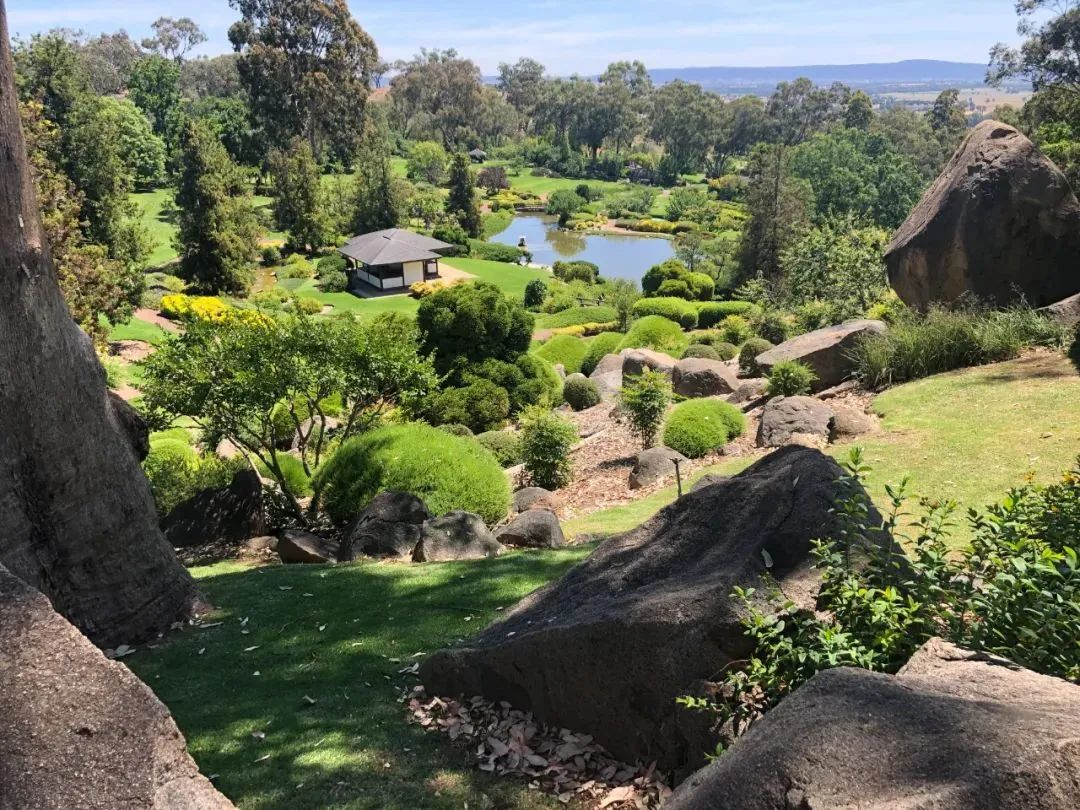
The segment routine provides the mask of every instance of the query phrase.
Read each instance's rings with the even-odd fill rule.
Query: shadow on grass
[[[474,634],[527,593],[556,578],[591,551],[591,546],[562,551],[514,554],[491,561],[415,566],[364,563],[350,566],[244,569],[228,564],[199,571],[200,584],[219,611],[206,621],[219,626],[191,629],[126,661],[171,709],[205,775],[215,774],[218,787],[241,807],[278,808],[367,807],[392,808],[487,806],[532,808],[550,806],[517,781],[493,779],[473,768],[468,752],[453,748],[445,738],[407,725],[399,696],[419,682],[405,670],[429,653]]]

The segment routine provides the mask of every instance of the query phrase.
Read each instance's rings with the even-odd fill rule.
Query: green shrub
[[[568,308],[553,314],[541,316],[537,320],[537,327],[545,329],[556,329],[578,325],[593,323],[609,323],[617,320],[618,314],[613,307],[602,305],[600,306],[580,306]]]
[[[569,335],[558,335],[553,337],[533,353],[538,357],[545,360],[553,366],[559,364],[563,365],[567,374],[579,372],[588,350],[586,343],[580,338]]]
[[[767,393],[769,397],[783,397],[800,396],[809,394],[817,377],[813,370],[801,362],[792,360],[778,362],[771,370],[768,377]]]
[[[158,515],[163,518],[178,505],[204,490],[226,486],[238,470],[246,466],[246,461],[242,456],[232,460],[222,459],[213,454],[200,454],[190,446],[190,435],[184,429],[177,429],[152,435],[150,443],[150,451],[143,463],[143,469],[148,479]]]
[[[690,344],[682,355],[683,359],[689,359],[694,358],[720,361],[721,358],[717,351],[712,346],[704,344]]]
[[[724,341],[736,345],[740,345],[747,341],[752,335],[752,330],[749,322],[745,317],[738,315],[729,315],[720,322],[718,326],[718,331]]]
[[[281,277],[289,279],[309,279],[314,277],[315,273],[315,268],[312,262],[297,253],[290,255],[284,264],[281,273]]]
[[[739,354],[739,349],[733,344],[723,340],[723,335],[715,331],[694,334],[691,338],[692,345],[703,346],[710,348],[718,355],[718,359],[725,361],[733,359]]]
[[[476,436],[476,440],[485,448],[493,454],[503,468],[515,467],[523,462],[520,439],[517,434],[505,431],[490,431]]]
[[[345,292],[348,287],[348,276],[343,272],[328,271],[320,275],[319,286],[324,293],[336,293]]]
[[[702,458],[710,452],[726,445],[745,431],[744,415],[735,407],[726,402],[710,399],[698,399],[684,402],[676,406],[668,418],[664,429],[663,438],[664,445],[692,459]]]
[[[536,406],[526,410],[521,417],[521,452],[527,477],[533,485],[552,490],[562,489],[572,481],[572,470],[569,458],[569,453],[578,440],[577,432],[573,425],[543,406]]]
[[[933,308],[924,316],[901,319],[885,333],[864,336],[853,351],[858,377],[869,388],[879,388],[957,369],[1016,358],[1025,348],[1036,346],[1061,347],[1066,337],[1060,326],[1030,308],[1018,307],[1008,310],[987,312]]]
[[[679,325],[667,318],[656,315],[648,315],[635,321],[618,346],[618,352],[626,349],[647,348],[666,353],[678,357],[688,344],[688,340]]]
[[[679,324],[684,329],[694,329],[698,324],[698,316],[696,308],[689,302],[677,297],[654,297],[640,299],[634,303],[632,310],[634,317],[639,318],[649,316],[660,316]]]
[[[316,475],[315,484],[318,503],[336,525],[346,525],[379,493],[386,490],[408,492],[420,497],[434,514],[440,515],[457,509],[479,514],[490,526],[506,517],[510,502],[509,480],[496,459],[475,440],[455,436],[423,424],[407,424],[376,429],[347,441]]]
[[[671,383],[665,375],[646,369],[641,376],[627,379],[619,395],[620,408],[627,414],[633,431],[641,441],[643,449],[649,449],[654,445],[672,396]]]
[[[309,315],[313,315],[321,313],[323,309],[323,304],[318,300],[309,296],[297,296],[293,301],[293,307],[295,311]]]
[[[776,310],[766,310],[758,314],[753,321],[753,330],[759,337],[778,345],[788,340],[795,333],[795,323],[792,317]]]
[[[661,297],[676,298],[684,300],[688,300],[692,298],[690,287],[687,281],[683,279],[669,279],[662,282],[657,290],[657,296]]]
[[[521,249],[515,246],[472,239],[469,243],[471,256],[478,259],[506,263],[519,264],[524,254]]]
[[[282,258],[280,249],[272,245],[267,245],[262,248],[260,252],[262,262],[266,267],[271,267],[280,263]]]
[[[439,429],[456,436],[465,437],[472,437],[476,434],[468,427],[460,424],[447,424],[439,426]]]
[[[745,342],[739,352],[739,361],[740,371],[744,376],[757,377],[762,376],[762,370],[756,362],[756,358],[775,347],[771,342],[761,338],[751,338]]]
[[[598,405],[601,401],[601,396],[598,388],[593,381],[581,376],[574,376],[566,380],[563,390],[563,397],[574,411],[582,411]]]
[[[548,291],[547,284],[541,279],[533,279],[527,284],[524,295],[523,304],[528,309],[537,309],[542,306],[547,297]]]
[[[713,328],[727,317],[733,315],[747,316],[753,308],[753,303],[742,301],[724,301],[720,302],[708,302],[696,304],[699,317],[698,322],[699,327],[704,329]]]
[[[687,281],[691,295],[696,302],[710,302],[714,296],[715,290],[715,281],[707,274],[696,272],[690,272],[687,277]]]
[[[277,463],[289,488],[295,497],[310,497],[313,493],[312,482],[304,468],[303,463],[299,458],[288,453],[277,453]],[[275,478],[266,464],[257,460],[256,467],[263,476],[269,478]]]
[[[807,332],[825,328],[841,321],[836,307],[827,301],[813,300],[805,303],[796,308],[795,317],[800,330]]]
[[[429,398],[423,410],[424,417],[436,424],[465,424],[477,434],[501,428],[510,416],[510,400],[507,390],[488,380],[476,380],[462,387],[445,389]]]
[[[553,275],[558,279],[565,282],[579,281],[588,284],[595,284],[599,278],[599,266],[593,263],[580,260],[574,261],[556,261],[552,268]]]
[[[348,266],[346,259],[339,254],[332,254],[319,259],[316,265],[316,271],[319,278],[324,279],[327,274],[338,273],[345,274],[347,270]]]
[[[581,372],[587,376],[592,374],[598,364],[606,355],[617,353],[625,335],[614,332],[607,332],[599,335],[587,342],[588,349],[581,366]]]

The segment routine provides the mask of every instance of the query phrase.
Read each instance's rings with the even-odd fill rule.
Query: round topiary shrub
[[[773,344],[761,338],[751,338],[744,343],[739,353],[740,372],[745,376],[758,377],[762,376],[762,371],[756,361],[757,357],[773,348]]]
[[[721,341],[717,343],[712,344],[712,348],[716,351],[722,361],[728,361],[736,358],[739,353],[738,347],[730,343]]]
[[[514,433],[503,431],[490,431],[476,436],[476,441],[493,454],[504,469],[516,466],[523,462],[520,440],[519,436]]]
[[[582,411],[598,405],[601,401],[601,396],[598,388],[595,383],[582,375],[573,375],[565,381],[563,392],[564,399],[574,411]]]
[[[685,351],[682,356],[685,359],[696,358],[714,360],[718,361],[722,358],[712,346],[704,344],[691,344]]]
[[[768,378],[767,393],[769,397],[779,397],[802,396],[810,393],[817,376],[809,367],[798,361],[790,360],[777,363],[771,370]]]
[[[587,376],[591,374],[603,358],[609,354],[617,353],[620,344],[624,337],[622,333],[612,332],[605,332],[588,341],[588,350],[581,366],[581,372]]]
[[[678,324],[662,316],[650,315],[636,320],[619,345],[618,350],[646,348],[676,356],[680,355],[687,345],[687,338]]]
[[[507,476],[495,458],[475,440],[456,436],[427,425],[414,423],[376,429],[347,441],[320,470],[315,479],[316,502],[335,524],[344,525],[353,519],[380,492],[387,490],[407,492],[420,497],[434,514],[440,515],[461,509],[479,515],[491,526],[505,517],[509,509],[511,493]]]
[[[691,459],[702,458],[710,452],[724,446],[743,433],[745,426],[743,414],[735,407],[725,402],[711,399],[700,399],[683,402],[674,409],[668,418],[663,435],[663,444]]]
[[[579,372],[588,350],[587,346],[582,339],[571,335],[556,335],[533,353],[538,357],[553,365],[562,364],[567,374]]]

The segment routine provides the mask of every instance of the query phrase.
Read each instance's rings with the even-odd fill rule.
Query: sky
[[[531,0],[497,3],[492,0],[349,0],[354,17],[375,38],[384,60],[412,57],[420,48],[452,48],[479,64],[487,75],[495,73],[500,62],[513,62],[523,55],[539,60],[555,75],[599,73],[612,60],[639,59],[651,68],[706,66],[764,66],[832,64],[928,59],[985,63],[992,44],[1017,41],[1014,0],[647,0]],[[11,33],[24,36],[55,27],[82,29],[91,34],[123,28],[138,40],[149,33],[150,22],[161,16],[190,16],[210,37],[199,53],[211,55],[228,51],[227,29],[238,17],[225,0],[187,0],[183,4],[112,0],[7,0]]]

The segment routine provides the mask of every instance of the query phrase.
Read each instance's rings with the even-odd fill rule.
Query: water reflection
[[[640,282],[645,272],[651,267],[674,256],[672,242],[668,239],[610,233],[586,234],[558,229],[555,218],[538,215],[518,214],[509,227],[490,241],[516,246],[524,236],[536,264],[552,265],[555,261],[576,259],[593,262],[599,266],[601,275],[607,278],[625,278]]]

